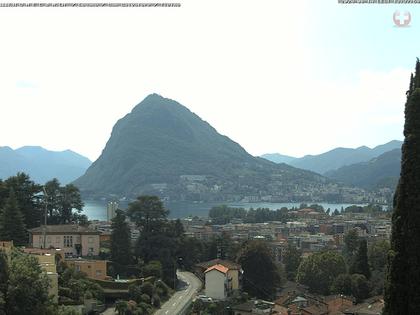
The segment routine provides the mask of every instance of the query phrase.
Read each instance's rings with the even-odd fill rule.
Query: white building
[[[218,300],[222,300],[226,298],[232,289],[232,279],[229,277],[228,268],[220,264],[216,264],[208,268],[205,272],[205,295],[214,299]]]
[[[116,210],[117,210],[119,206],[118,202],[114,201],[109,201],[107,207],[107,221],[110,222],[116,215]]]

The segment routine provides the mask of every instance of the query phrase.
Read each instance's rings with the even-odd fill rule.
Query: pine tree
[[[420,153],[420,62],[417,58],[415,74],[408,92],[405,110],[404,143],[402,148],[401,175],[394,198],[394,209],[392,217],[391,251],[389,257],[387,275],[387,282],[385,288],[385,302],[384,315],[395,315],[418,314],[420,307],[420,291],[418,287],[420,280],[420,184],[420,165],[419,161]]]
[[[15,245],[26,245],[28,237],[27,239],[26,229],[24,223],[24,219],[22,214],[18,206],[14,190],[10,189],[9,197],[7,199],[2,212],[1,211],[0,228],[0,239],[8,241],[13,240]]]
[[[367,279],[369,279],[371,275],[370,268],[368,263],[367,248],[367,242],[366,240],[362,240],[359,242],[359,246],[352,265],[351,265],[350,269],[350,273],[353,274],[360,274],[364,275]]]
[[[111,241],[111,260],[121,265],[126,265],[130,264],[131,260],[131,240],[130,229],[126,221],[126,217],[123,211],[117,209],[116,216],[112,219],[112,223],[111,228],[112,228]]]

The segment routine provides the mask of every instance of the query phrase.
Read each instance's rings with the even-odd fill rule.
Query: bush
[[[160,298],[156,293],[153,297],[153,306],[157,308],[159,308],[161,304],[161,302]]]

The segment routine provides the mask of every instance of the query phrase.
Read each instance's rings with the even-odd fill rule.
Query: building
[[[56,252],[53,250],[47,250],[28,248],[23,248],[24,253],[36,258],[42,270],[47,276],[50,282],[49,291],[49,295],[53,297],[54,301],[57,302],[58,300],[58,275],[56,265]],[[10,255],[13,248],[13,241],[0,241],[0,250],[4,251],[10,260],[11,255]]]
[[[118,202],[114,201],[109,201],[107,207],[107,221],[110,222],[116,215],[116,209],[117,211],[119,206]]]
[[[74,224],[69,224],[67,225],[50,225],[37,227],[29,230],[30,238],[30,242],[34,248],[44,248],[44,231],[45,233],[45,248],[61,248],[66,257],[85,256],[95,256],[99,255],[100,245],[100,231]]]
[[[13,241],[0,241],[0,250],[4,251],[4,252],[10,261],[10,256],[13,246]]]
[[[55,255],[49,254],[29,254],[32,256],[36,258],[37,258],[38,262],[41,267],[41,268],[46,274],[49,280],[50,280],[49,293],[50,296],[54,296],[53,297],[56,302],[58,299],[58,275],[56,265]]]
[[[66,262],[68,266],[73,268],[78,271],[86,274],[88,278],[100,280],[105,280],[108,278],[107,273],[107,261],[103,260],[90,260],[78,258],[79,259],[67,259]]]
[[[228,274],[228,268],[220,264],[216,264],[208,268],[205,272],[205,295],[214,299],[218,300],[222,300],[226,299],[229,294],[232,290],[232,280]]]
[[[234,315],[269,315],[274,314],[274,308],[275,304],[274,303],[262,300],[252,300],[232,307],[232,312],[233,310]]]
[[[226,260],[219,259],[215,259],[210,261],[200,263],[195,266],[195,272],[197,276],[203,280],[205,279],[205,271],[209,268],[213,266],[218,264],[223,266],[228,269],[228,276],[231,280],[231,289],[234,291],[240,289],[241,275],[241,266],[233,262]]]

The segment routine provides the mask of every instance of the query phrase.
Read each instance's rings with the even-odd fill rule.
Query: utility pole
[[[44,200],[45,205],[44,216],[43,234],[43,247],[45,250],[46,246],[46,238],[47,220],[47,204],[48,196],[46,192],[45,186],[43,186]]]

